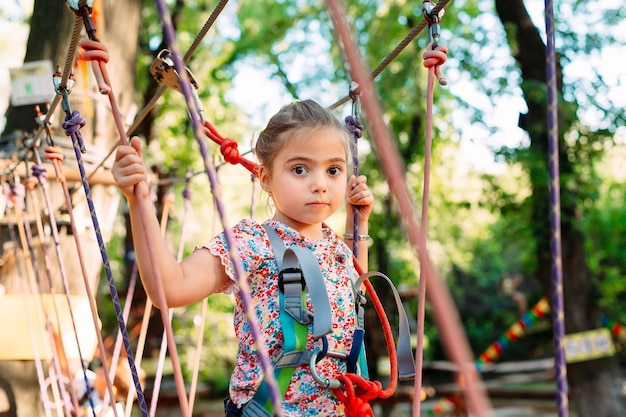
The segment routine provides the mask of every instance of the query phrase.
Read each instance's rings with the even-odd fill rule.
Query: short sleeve
[[[225,292],[229,292],[238,291],[235,264],[233,261],[233,256],[237,256],[239,264],[241,267],[240,271],[245,279],[257,270],[262,261],[272,257],[271,248],[267,240],[262,226],[257,222],[245,218],[229,230],[237,252],[232,253],[229,251],[226,239],[226,233],[222,232],[209,241],[208,243],[195,249],[207,248],[211,254],[220,258],[221,263],[224,267],[227,275],[231,278],[233,284],[224,289]]]

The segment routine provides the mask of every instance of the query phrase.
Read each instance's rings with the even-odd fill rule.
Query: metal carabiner
[[[352,100],[352,106],[351,113],[353,117],[360,118],[361,109],[360,94],[359,84],[354,81],[352,81],[350,85],[349,96]]]
[[[440,35],[440,24],[441,19],[445,13],[445,9],[441,8],[437,13],[434,13],[435,5],[429,0],[427,0],[422,3],[422,14],[424,18],[428,24],[428,40],[430,44],[432,42],[434,47],[437,47]]]
[[[310,371],[315,381],[323,387],[330,389],[337,389],[342,387],[343,385],[340,381],[334,378],[323,377],[318,374],[316,370],[316,364],[318,360],[318,356],[324,352],[319,348],[315,348],[312,353],[310,359],[309,363]]]

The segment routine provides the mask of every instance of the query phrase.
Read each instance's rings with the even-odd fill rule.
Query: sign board
[[[605,328],[598,329],[566,335],[564,348],[565,352],[566,360],[569,363],[579,362],[614,355],[615,351],[612,336],[609,330]]]
[[[54,89],[53,78],[54,71],[50,60],[44,60],[40,61],[34,61],[25,63],[22,67],[10,69],[11,85],[11,104],[14,106],[19,106],[36,104],[50,102],[56,94]]]
[[[47,318],[63,343],[65,353],[68,359],[80,359],[79,348],[84,360],[91,361],[97,347],[97,337],[90,305],[87,296],[70,295],[71,313],[65,294],[1,294],[0,299],[0,356],[0,360],[19,360],[48,359],[52,358],[52,341],[45,322]],[[75,321],[76,333],[74,327],[72,315]]]

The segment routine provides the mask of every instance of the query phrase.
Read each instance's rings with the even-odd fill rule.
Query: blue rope
[[[137,371],[128,333],[123,316],[118,293],[116,288],[107,253],[105,244],[99,224],[95,208],[82,157],[82,153],[86,152],[80,130],[85,124],[78,111],[70,111],[67,96],[67,92],[65,90],[64,104],[66,112],[65,122],[61,125],[66,134],[71,137],[82,182],[100,251],[102,259],[117,320],[122,337],[137,395],[138,403],[143,417],[148,417],[148,412],[145,399]],[[103,361],[105,361],[104,353],[102,351]]]

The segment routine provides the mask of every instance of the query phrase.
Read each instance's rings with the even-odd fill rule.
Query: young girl
[[[250,288],[252,304],[271,359],[275,363],[282,355],[285,341],[280,319],[278,265],[265,225],[274,230],[286,247],[304,247],[313,253],[321,271],[332,314],[332,331],[326,338],[328,352],[350,352],[356,324],[353,284],[356,274],[352,261],[352,250],[324,222],[346,201],[346,231],[352,231],[355,212],[358,223],[358,262],[365,267],[367,263],[367,222],[372,210],[373,198],[364,176],[349,175],[349,136],[344,126],[328,111],[315,102],[306,100],[287,105],[271,118],[256,143],[260,184],[272,199],[275,209],[274,216],[261,224],[253,220],[242,220],[231,229],[244,274]],[[152,300],[157,300],[153,271],[158,267],[163,285],[168,307],[184,306],[198,301],[216,292],[237,292],[235,270],[222,232],[178,264],[162,237],[157,219],[150,216],[147,230],[143,230],[142,214],[137,198],[142,198],[146,206],[150,205],[146,169],[142,158],[139,138],[132,138],[129,146],[120,146],[112,170],[115,180],[128,201],[137,261],[144,287]],[[234,326],[239,345],[236,365],[230,381],[230,397],[225,403],[226,416],[239,416],[254,397],[263,379],[263,373],[241,299],[235,296]],[[329,390],[315,381],[307,363],[296,367],[283,399],[284,416],[345,416],[343,405]],[[321,377],[334,378],[341,372],[346,372],[346,360],[329,355],[319,361],[314,368]],[[312,337],[312,324],[308,324],[307,349],[322,348],[322,338]],[[146,247],[147,243],[151,245],[157,264],[150,263]],[[307,309],[312,310],[311,300],[307,293]],[[132,191],[135,186],[140,188],[139,197]],[[344,238],[353,238],[348,232]]]

